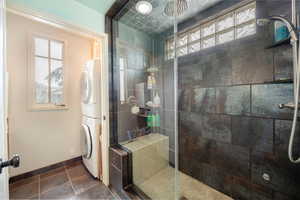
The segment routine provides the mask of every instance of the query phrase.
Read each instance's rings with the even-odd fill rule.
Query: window
[[[125,57],[121,56],[119,58],[119,65],[120,69],[119,67],[120,77],[120,100],[121,104],[124,104],[126,102],[127,94],[127,89],[126,84],[127,82],[126,77],[126,73],[127,59]]]
[[[32,36],[31,39],[30,64],[29,83],[30,95],[31,93],[30,100],[31,108],[36,109],[59,109],[66,108],[65,87],[65,78],[64,74],[65,64],[65,42],[63,41],[51,39],[45,37],[39,36]]]
[[[210,48],[216,45],[225,43],[233,40],[242,38],[256,33],[256,3],[251,3],[218,17],[206,23],[201,24],[191,30],[188,30],[183,33],[179,34],[177,42],[177,53],[178,57],[182,56],[199,51],[202,49]],[[165,50],[165,59],[168,60],[174,58],[174,40],[175,39],[171,38],[166,41]]]

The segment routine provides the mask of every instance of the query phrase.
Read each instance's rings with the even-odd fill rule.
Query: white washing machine
[[[81,82],[81,107],[82,113],[81,136],[81,145],[83,162],[86,167],[92,175],[96,178],[100,178],[100,173],[99,173],[101,157],[100,148],[100,137],[101,129],[100,131],[101,119],[100,121],[101,113],[101,82],[100,69],[101,65],[100,60],[89,60],[86,64],[82,73]]]
[[[99,143],[100,139],[100,119],[96,119],[83,116],[81,127],[81,145],[83,162],[86,167],[91,174],[96,178],[100,178],[99,170],[100,168],[100,160],[101,162],[100,155],[100,147]]]

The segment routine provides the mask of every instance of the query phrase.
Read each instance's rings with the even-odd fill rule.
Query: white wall
[[[10,155],[17,153],[21,155],[21,167],[11,170],[10,176],[14,176],[75,157],[80,156],[80,126],[81,122],[80,107],[80,75],[85,61],[91,58],[91,40],[65,32],[61,30],[9,13],[7,14],[7,38],[8,68],[10,80],[9,83],[9,147]],[[27,55],[28,33],[33,32],[50,35],[67,40],[68,64],[68,94],[68,103],[69,109],[62,111],[29,111],[27,105]]]

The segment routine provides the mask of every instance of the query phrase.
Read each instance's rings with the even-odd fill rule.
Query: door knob
[[[2,169],[6,167],[13,166],[11,167],[15,168],[19,167],[20,163],[20,159],[19,155],[13,155],[13,156],[10,160],[6,161],[2,161],[2,159],[0,159],[0,174],[2,173]]]

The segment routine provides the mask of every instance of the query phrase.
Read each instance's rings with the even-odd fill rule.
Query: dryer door
[[[90,129],[86,124],[82,124],[81,129],[81,146],[82,154],[83,158],[90,159],[92,155],[92,138]]]
[[[81,96],[82,102],[86,104],[89,103],[91,97],[92,89],[91,81],[89,77],[89,75],[87,71],[83,71],[85,72],[82,72],[81,81]]]

